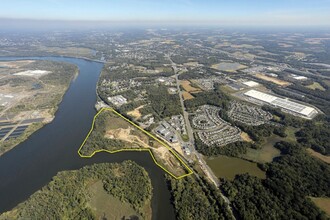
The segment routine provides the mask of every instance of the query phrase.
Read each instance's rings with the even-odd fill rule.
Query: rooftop
[[[317,113],[317,111],[315,108],[308,106],[292,101],[272,95],[258,91],[254,90],[249,90],[248,92],[244,93],[245,95],[270,104],[276,107],[280,107],[287,110],[300,114],[306,117],[311,118],[313,115]]]

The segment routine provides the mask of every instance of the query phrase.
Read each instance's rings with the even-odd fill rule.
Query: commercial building
[[[171,143],[176,143],[178,142],[178,138],[177,137],[173,131],[171,131],[171,126],[166,122],[164,121],[155,129],[156,133],[157,133],[161,136],[166,140]]]
[[[299,116],[310,119],[314,117],[318,112],[315,108],[308,106],[282,98],[272,95],[255,90],[248,90],[250,91],[244,93],[244,95],[249,97],[266,103],[271,105],[272,106],[281,108],[290,113],[296,114]]]
[[[296,74],[291,74],[291,76],[293,79],[300,80],[307,80],[308,78],[304,76],[294,75]]]
[[[243,82],[243,84],[249,87],[255,87],[260,85],[260,84],[254,81],[245,81],[247,82]]]
[[[127,103],[127,99],[121,95],[117,95],[117,96],[108,97],[108,101],[112,103],[114,105],[118,107],[120,107],[122,105]]]

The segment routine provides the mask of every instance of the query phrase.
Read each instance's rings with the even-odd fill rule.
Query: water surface
[[[0,58],[0,61],[8,60],[33,59],[59,61],[75,64],[80,70],[78,77],[72,82],[61,103],[55,115],[55,119],[51,123],[46,125],[32,135],[25,141],[0,157],[0,213],[10,210],[48,183],[59,171],[68,170],[74,170],[90,164],[108,162],[121,162],[125,160],[130,160],[134,161],[145,168],[148,172],[154,189],[152,201],[153,219],[174,219],[174,209],[170,202],[170,194],[167,188],[164,178],[164,173],[160,168],[156,166],[147,152],[125,152],[113,154],[103,153],[99,153],[89,159],[80,158],[77,152],[80,145],[89,131],[95,112],[94,106],[96,101],[96,86],[103,64],[82,59],[61,57],[29,57],[25,58],[13,57]]]

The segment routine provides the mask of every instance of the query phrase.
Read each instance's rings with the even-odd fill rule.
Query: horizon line
[[[330,27],[330,24],[319,24],[317,23],[313,24],[291,23],[276,23],[270,22],[260,23],[251,21],[247,21],[243,22],[244,21],[222,20],[204,20],[198,19],[194,20],[186,19],[157,19],[159,20],[144,19],[138,20],[140,19],[114,19],[110,20],[104,19],[95,20],[91,19],[54,19],[46,18],[48,19],[30,18],[20,18],[0,17],[0,22],[6,21],[17,22],[49,22],[68,23],[66,24],[73,23],[80,23],[84,22],[91,23],[100,23],[100,25],[105,24],[135,24],[146,25],[150,24],[173,25],[187,25],[220,26],[229,26],[227,25],[236,26],[269,26],[290,27],[294,26],[299,27]]]

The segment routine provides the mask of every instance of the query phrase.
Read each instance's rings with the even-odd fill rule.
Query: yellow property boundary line
[[[94,117],[93,119],[92,126],[90,130],[85,139],[78,150],[78,153],[80,157],[85,158],[89,158],[93,157],[96,153],[101,152],[105,152],[113,154],[113,153],[129,151],[148,151],[150,154],[155,164],[171,176],[176,179],[180,179],[189,175],[193,174],[193,172],[185,162],[178,156],[176,152],[171,149],[167,144],[160,140],[156,137],[131,121],[116,111],[112,108],[102,108]],[[176,176],[161,165],[157,162],[154,155],[150,149],[140,149],[142,148],[136,149],[123,149],[111,151],[103,149],[94,151],[91,155],[87,156],[80,153],[80,151],[85,144],[90,135],[94,128],[95,121],[99,114],[104,111],[110,111],[121,117],[123,119],[128,122],[135,127],[167,148],[184,166],[189,172],[186,174],[180,176]]]

